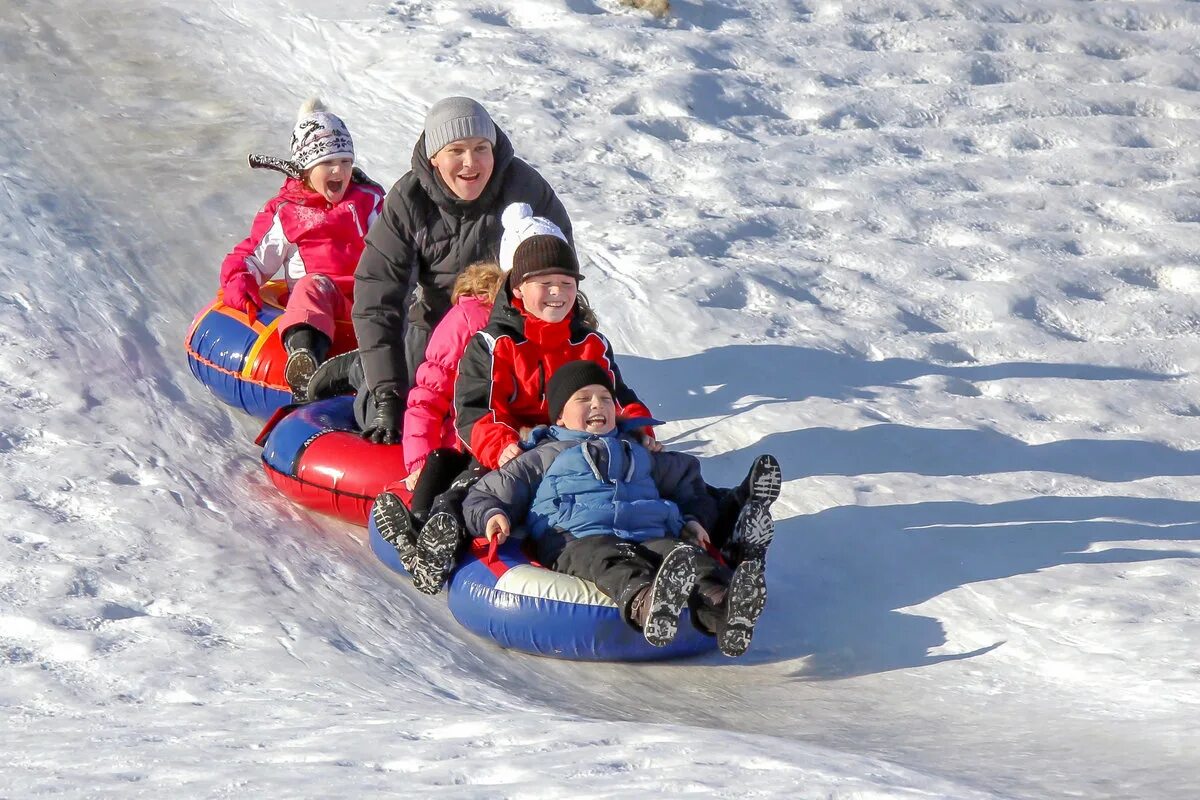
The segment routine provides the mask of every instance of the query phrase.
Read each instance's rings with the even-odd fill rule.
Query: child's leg
[[[305,276],[296,283],[290,294],[286,309],[279,322],[279,329],[288,358],[284,377],[297,400],[305,400],[308,396],[308,385],[317,367],[324,359],[332,343],[336,318],[349,318],[350,304],[327,276],[315,274]]]
[[[742,561],[732,573],[706,554],[702,553],[697,556],[698,577],[696,591],[691,604],[694,620],[700,629],[716,636],[719,648],[723,654],[733,657],[743,655],[750,645],[755,625],[765,606],[766,590],[764,563],[761,559],[747,559]],[[762,506],[761,501],[750,501],[746,507]]]
[[[384,491],[377,496],[372,508],[372,518],[376,528],[384,539],[398,551],[402,565],[411,576],[415,576],[418,569],[418,553],[413,519],[400,497],[390,491]]]
[[[642,629],[648,642],[656,646],[665,646],[675,637],[680,613],[692,591],[696,576],[695,565],[696,549],[673,540],[664,540],[670,545],[651,549],[612,535],[596,535],[577,538],[561,533],[566,542],[549,566],[558,571],[592,581],[598,589],[617,604],[626,620],[635,627]],[[552,549],[546,542],[539,542],[543,554]]]
[[[462,512],[463,502],[470,488],[488,470],[472,460],[471,465],[457,476],[448,489],[435,497],[430,507],[430,515],[418,534],[417,543],[419,557],[417,571],[414,575],[414,583],[420,591],[430,594],[438,594],[455,563],[458,551],[467,538]]]
[[[279,319],[278,328],[284,338],[295,325],[307,325],[322,334],[330,343],[334,339],[335,320],[351,318],[351,304],[328,276],[317,274],[309,274],[298,280],[291,290],[285,310]]]
[[[744,560],[734,572],[726,598],[724,618],[718,623],[717,632],[718,646],[723,654],[734,657],[744,654],[750,645],[755,625],[765,606],[766,598],[766,586],[763,560]]]
[[[718,520],[710,534],[715,545],[724,552],[732,564],[750,558],[761,558],[773,536],[773,526],[770,522],[769,506],[779,497],[782,479],[779,464],[771,454],[764,454],[756,459],[742,483],[737,487],[727,490],[710,488],[710,493],[718,502]],[[752,505],[758,508],[751,514],[747,511]]]
[[[719,623],[725,616],[725,600],[733,571],[720,563],[706,552],[698,551],[695,557],[696,573],[695,589],[689,601],[693,624],[700,630],[709,635],[716,635]],[[662,556],[666,555],[679,540],[665,538],[647,541],[643,546]]]
[[[471,457],[467,454],[449,448],[440,448],[431,452],[427,457],[412,494],[410,509],[416,518],[423,520],[429,515],[432,504],[437,496],[449,490],[454,481],[470,464]]]

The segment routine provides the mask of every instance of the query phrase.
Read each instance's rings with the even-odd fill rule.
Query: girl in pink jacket
[[[354,167],[354,144],[343,121],[314,99],[303,104],[293,133],[290,160],[251,155],[251,166],[276,169],[289,175],[280,190],[255,217],[250,235],[225,258],[219,275],[225,304],[254,316],[263,305],[258,287],[282,271],[290,293],[278,326],[288,358],[284,376],[294,393],[302,396],[317,365],[324,359],[334,338],[335,320],[350,320],[355,271],[369,227],[381,210],[385,192]]]
[[[425,354],[425,359],[416,372],[414,385],[409,393],[402,427],[404,456],[409,475],[403,481],[412,494],[411,511],[418,520],[423,520],[433,499],[448,487],[451,481],[469,465],[470,457],[462,451],[454,425],[453,406],[454,388],[459,362],[470,339],[487,324],[497,292],[504,280],[504,275],[496,261],[485,261],[472,264],[457,277],[451,295],[452,307],[432,332]]]

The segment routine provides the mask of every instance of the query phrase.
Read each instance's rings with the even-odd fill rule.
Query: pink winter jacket
[[[403,446],[405,465],[410,472],[423,466],[428,454],[438,448],[460,448],[454,424],[453,409],[454,388],[460,360],[471,338],[487,324],[493,305],[475,296],[462,296],[437,325],[430,336],[424,361],[417,369],[414,386],[410,389],[403,425]]]
[[[384,192],[372,184],[352,183],[341,201],[332,206],[321,196],[296,179],[287,178],[277,195],[268,201],[253,221],[250,236],[238,245],[223,261],[220,276],[222,287],[237,272],[249,272],[260,286],[282,270],[289,289],[306,274],[322,274],[330,277],[347,298],[352,298],[355,271],[368,229],[382,209]]]

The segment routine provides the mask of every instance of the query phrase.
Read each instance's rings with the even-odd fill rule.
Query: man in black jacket
[[[411,170],[389,190],[381,216],[372,224],[355,275],[353,318],[366,392],[360,388],[354,409],[365,436],[376,442],[398,443],[408,390],[423,356],[430,332],[450,307],[450,291],[458,273],[474,261],[496,257],[502,232],[500,215],[513,202],[529,203],[536,215],[551,219],[573,241],[569,216],[552,188],[533,167],[516,157],[509,140],[479,103],[466,97],[450,97],[433,104],[425,120],[425,128],[414,149]]]

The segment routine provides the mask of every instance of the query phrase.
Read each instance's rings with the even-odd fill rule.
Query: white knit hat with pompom
[[[319,98],[311,98],[301,106],[293,133],[291,146],[292,160],[303,171],[321,163],[340,158],[354,159],[355,155],[352,138],[343,121],[335,115],[328,112]]]
[[[501,240],[499,258],[501,268],[509,273],[509,284],[516,287],[527,278],[537,274],[556,273],[570,275],[581,280],[576,254],[562,230],[551,220],[533,215],[532,209],[527,203],[513,203],[506,208],[501,219],[504,230]]]

